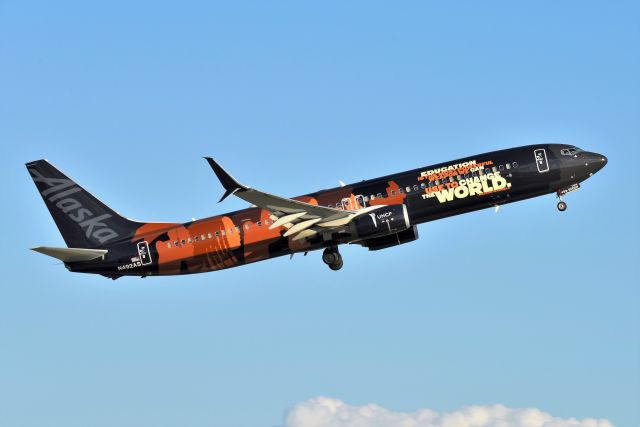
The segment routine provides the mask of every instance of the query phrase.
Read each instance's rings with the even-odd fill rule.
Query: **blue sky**
[[[618,426],[640,426],[640,324],[638,188],[633,176],[640,153],[640,7],[634,2],[216,2],[40,2],[4,0],[0,5],[0,121],[4,238],[1,246],[4,277],[0,282],[0,426],[279,426],[299,403],[324,395],[356,406],[371,403],[403,413],[426,407],[443,413],[472,405],[502,404],[509,408],[536,408],[562,418],[603,418]],[[567,198],[569,209],[560,215],[551,196],[422,225],[418,242],[371,254],[359,247],[344,247],[345,267],[337,274],[322,264],[319,252],[213,273],[184,277],[110,280],[71,273],[28,247],[64,244],[25,169],[25,162],[45,157],[125,216],[143,220],[184,221],[245,207],[238,199],[215,204],[223,191],[201,156],[212,155],[244,183],[278,194],[293,195],[501,148],[547,142],[569,143],[608,155],[609,165]]]

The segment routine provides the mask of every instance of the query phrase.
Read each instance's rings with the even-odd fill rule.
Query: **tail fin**
[[[45,160],[39,160],[25,164],[68,247],[75,248],[98,248],[132,236],[142,224],[125,218],[114,211]]]

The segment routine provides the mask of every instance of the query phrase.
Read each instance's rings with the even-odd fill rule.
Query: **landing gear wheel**
[[[328,265],[331,270],[336,271],[342,268],[343,264],[343,261],[341,256],[337,249],[338,248],[326,248],[322,255],[322,259],[324,263]]]
[[[336,263],[340,257],[339,253],[337,251],[330,248],[326,248],[323,253],[322,255],[322,259],[324,263],[329,265],[332,264]]]
[[[557,205],[558,210],[562,212],[564,212],[567,208],[567,204],[565,202],[561,201],[559,201]]]
[[[340,270],[343,266],[343,261],[341,257],[340,257],[338,262],[333,264],[329,264],[329,268],[334,271],[336,271]]]

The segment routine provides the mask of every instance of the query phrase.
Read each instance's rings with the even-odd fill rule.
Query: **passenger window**
[[[505,166],[507,170],[511,169],[511,165],[508,163],[506,163]]]
[[[364,196],[364,202],[369,202],[369,197],[368,196]]]
[[[245,229],[248,230],[249,230],[250,226],[250,224],[248,223],[245,224]]]
[[[182,245],[185,245],[186,242],[185,239],[182,239],[181,241]]]
[[[172,243],[170,242],[168,242],[167,246],[170,250],[172,247]]]
[[[377,196],[377,198],[382,198],[382,193],[378,193]]]
[[[486,168],[485,170],[485,174],[489,174],[491,173],[491,169],[490,168]]]
[[[492,170],[495,174],[498,170],[499,169],[495,166],[494,167],[493,165]]]
[[[395,190],[392,190],[391,194],[392,192],[392,196],[395,196],[396,194]]]
[[[211,232],[207,233],[207,235],[210,240],[213,236]]]
[[[504,166],[503,165],[499,165],[499,170],[502,171],[504,170]]]
[[[483,176],[484,175],[484,171],[483,170],[479,170],[478,172],[479,176]]]
[[[230,233],[228,234],[232,234],[233,232],[233,228],[229,228],[228,232]]]
[[[199,236],[196,235],[194,238],[195,241],[197,242],[199,240]]]
[[[179,246],[179,241],[177,240],[175,241],[174,242],[174,246],[177,246],[175,247]]]
[[[193,243],[192,239],[190,236],[188,239],[188,243]]]
[[[226,235],[224,228],[222,231],[221,229],[221,235],[224,236]]]
[[[420,188],[424,189],[426,188],[426,184],[424,182],[420,184]]]
[[[375,195],[371,194],[370,196],[370,200],[374,200],[375,199]]]
[[[235,228],[237,232],[238,233],[242,232],[241,231],[241,227],[240,226],[236,226]]]
[[[518,163],[517,162],[513,162],[513,168],[517,168],[518,167]]]
[[[204,234],[201,235],[201,240],[205,240],[206,238]]]
[[[257,221],[256,225],[257,223],[257,226],[262,226],[262,225],[261,221]]]

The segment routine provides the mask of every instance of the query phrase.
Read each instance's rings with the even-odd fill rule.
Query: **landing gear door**
[[[546,154],[546,150],[544,149],[536,149],[535,151],[534,149],[534,154],[538,171],[541,173],[548,172],[549,170],[549,166]]]

